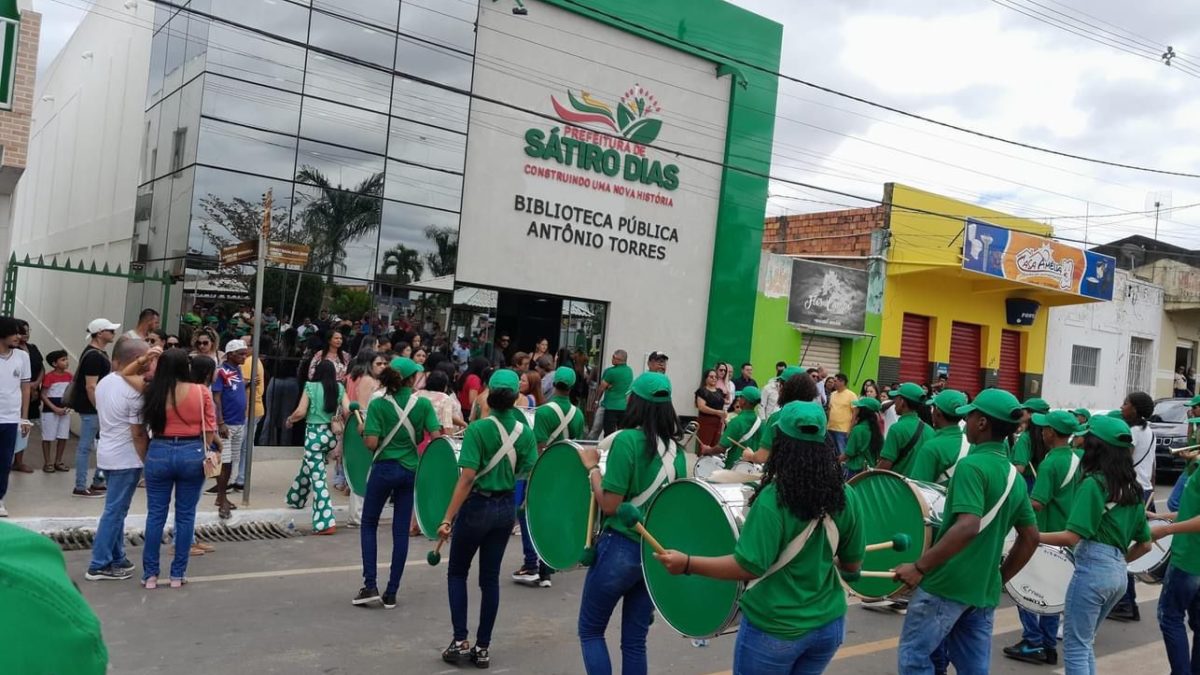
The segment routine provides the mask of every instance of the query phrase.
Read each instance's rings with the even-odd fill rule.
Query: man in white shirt
[[[16,319],[9,317],[0,317],[0,517],[8,517],[5,501],[18,435],[26,437],[32,424],[23,416],[29,407],[29,402],[32,389],[31,378],[31,366],[28,353],[18,348],[20,344],[20,326]]]
[[[85,576],[89,581],[130,579],[134,566],[124,553],[124,522],[141,476],[143,463],[149,439],[142,417],[143,397],[120,373],[124,368],[136,362],[139,366],[138,373],[144,373],[161,351],[158,347],[151,351],[147,343],[141,340],[123,337],[117,341],[112,358],[113,374],[100,380],[95,389],[95,395],[100,434],[97,444],[97,467],[105,472],[107,479],[104,510],[98,524],[92,551],[92,558]]]
[[[778,361],[776,364],[776,376],[770,379],[762,391],[760,405],[758,410],[760,418],[765,420],[773,413],[779,409],[778,401],[782,384],[781,377],[783,370],[788,367],[786,361]]]

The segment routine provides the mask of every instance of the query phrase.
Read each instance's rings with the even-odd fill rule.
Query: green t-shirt
[[[583,436],[585,429],[584,415],[578,407],[574,407],[566,427],[562,433],[556,436],[554,435],[561,425],[561,421],[558,412],[564,413],[564,418],[568,411],[572,410],[572,405],[567,397],[556,395],[547,403],[537,408],[534,419],[534,427],[535,439],[538,445],[547,445],[554,442],[579,438]]]
[[[757,449],[770,451],[772,447],[776,432],[777,422],[782,411],[782,407],[771,414],[763,424],[759,436]]]
[[[1171,546],[1171,565],[1191,575],[1200,575],[1200,533],[1194,534],[1175,534],[1172,539]],[[1200,477],[1200,471],[1191,471],[1180,500],[1179,509],[1176,519],[1177,523],[1200,515]]]
[[[926,435],[914,459],[908,476],[914,480],[945,484],[949,482],[948,470],[955,465],[962,450],[963,440],[963,430],[956,423],[935,430],[931,436],[926,429]]]
[[[1029,430],[1025,430],[1019,436],[1011,449],[1011,453],[1010,460],[1013,465],[1020,467],[1026,466],[1030,463],[1032,451],[1032,442]]]
[[[793,640],[844,615],[847,610],[846,596],[834,565],[834,555],[824,527],[818,524],[801,551],[786,565],[741,595],[740,606],[747,620],[758,629],[783,640]],[[733,554],[736,561],[744,570],[760,576],[776,562],[788,544],[807,527],[809,521],[802,521],[778,501],[777,487],[771,483],[759,493],[748,513]],[[862,561],[864,550],[861,511],[851,487],[845,485],[846,508],[832,517],[838,531],[837,556],[844,564]]]
[[[750,450],[756,450],[766,423],[759,422],[752,435],[749,430],[755,428],[755,424],[759,419],[753,410],[743,410],[727,424],[718,444],[727,450],[725,457],[725,469],[732,469],[734,464],[741,459],[743,451],[732,442],[736,441]]]
[[[625,410],[633,379],[633,371],[626,363],[608,368],[602,375],[602,381],[609,384],[609,388],[604,392],[603,405],[606,410]]]
[[[483,491],[498,492],[514,490],[517,475],[527,475],[537,459],[537,445],[533,433],[526,424],[524,414],[514,409],[499,411],[493,409],[488,418],[477,420],[469,424],[464,433],[458,464],[460,468],[482,471],[501,447],[500,433],[492,419],[499,419],[507,433],[512,434],[515,428],[519,430],[514,445],[516,453],[516,467],[502,459],[489,473],[476,479],[475,488]]]
[[[325,412],[324,387],[320,382],[306,382],[303,390],[308,395],[309,403],[306,419],[306,424],[330,424],[336,412],[336,407],[334,413]],[[338,383],[338,402],[340,403],[345,394],[343,385]]]
[[[873,466],[876,460],[871,450],[872,433],[871,428],[871,422],[862,421],[854,425],[848,437],[844,452],[847,458],[846,467],[852,471],[862,471]]]
[[[1077,534],[1082,538],[1113,546],[1125,554],[1131,541],[1144,542],[1150,540],[1151,536],[1143,504],[1140,500],[1134,504],[1108,507],[1109,495],[1103,477],[1099,474],[1093,473],[1084,477],[1076,491],[1075,499],[1065,529]]]
[[[1082,471],[1078,461],[1082,456],[1082,450],[1065,447],[1060,447],[1050,451],[1041,464],[1034,484],[1031,499],[1040,503],[1043,507],[1037,514],[1037,524],[1040,532],[1059,532],[1066,528],[1077,489],[1082,478]],[[1071,472],[1072,457],[1076,458],[1074,473]]]
[[[924,577],[921,587],[928,592],[971,607],[994,607],[998,605],[1001,589],[1000,560],[1005,537],[1011,528],[1029,526],[1035,524],[1035,516],[1030,503],[1024,481],[1017,476],[1008,495],[993,521],[976,535],[962,550]],[[998,441],[973,445],[968,455],[958,462],[948,488],[943,515],[943,522],[936,538],[940,540],[956,522],[958,514],[969,514],[983,517],[994,508],[1004,494],[1011,466],[1003,444]]]
[[[624,501],[631,501],[651,486],[663,465],[662,459],[656,451],[652,456],[647,456],[645,435],[641,429],[625,429],[617,432],[608,454],[602,484],[603,491],[621,495]],[[686,476],[686,460],[683,448],[678,446],[672,469],[667,471],[667,481],[662,483],[659,489],[667,483]],[[605,527],[636,541],[640,540],[638,534],[626,528],[615,516],[605,520]],[[640,509],[643,515],[650,500],[646,500]]]
[[[388,444],[377,449],[374,461],[387,460],[398,460],[403,467],[415,471],[418,464],[417,444],[422,440],[425,432],[433,433],[442,430],[431,401],[419,396],[407,418],[416,436],[416,444],[406,429],[402,428],[394,434]],[[389,396],[372,399],[368,407],[363,432],[364,437],[369,436],[379,437],[381,443],[401,421],[399,415]],[[410,388],[401,388],[394,396],[395,403],[403,410],[414,395]]]
[[[921,439],[907,453],[901,460],[897,461],[900,451],[907,446],[918,428],[927,427],[913,411],[901,416],[889,429],[881,452],[881,459],[886,459],[894,463],[891,470],[905,476],[909,475],[921,444],[932,435],[932,429],[924,428]]]

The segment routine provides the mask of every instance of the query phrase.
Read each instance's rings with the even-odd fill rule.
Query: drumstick
[[[659,554],[665,554],[666,550],[645,528],[641,521],[642,516],[636,507],[629,502],[623,502],[617,509],[617,517],[625,526],[634,530]]]
[[[862,570],[854,572],[846,572],[838,570],[844,580],[853,582],[861,578],[871,578],[894,579],[895,575],[894,571],[868,571]]]
[[[875,551],[893,549],[898,552],[906,551],[909,547],[911,540],[907,534],[897,533],[892,540],[874,544],[867,545],[864,550],[868,552]]]
[[[442,548],[445,540],[439,539],[435,546],[434,550],[430,551],[427,555],[427,563],[431,566],[435,566],[439,564],[441,559],[440,549]]]
[[[684,431],[686,435],[684,440],[681,441],[680,445],[686,450],[687,446],[693,441],[699,429],[699,425],[696,421],[692,421],[685,427]]]
[[[592,546],[593,540],[593,533],[596,502],[594,491],[589,490],[589,502],[588,509],[587,528],[585,538],[585,547],[580,562],[584,567],[589,566],[595,561],[595,551]]]

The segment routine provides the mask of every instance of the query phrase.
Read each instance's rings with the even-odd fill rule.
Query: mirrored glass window
[[[305,87],[306,94],[384,113],[389,111],[392,76],[388,73],[315,52],[310,52]]]
[[[215,22],[210,28],[210,43],[207,58],[209,71],[223,74],[296,92],[301,91],[303,81],[305,58],[305,49]]]
[[[255,237],[263,218],[263,198],[269,188],[272,192],[275,219],[280,229],[284,229],[291,210],[292,187],[289,181],[262,178],[205,167],[197,167],[195,174],[195,184],[192,197],[191,224],[187,231],[189,254],[201,255],[213,260],[221,247]]]
[[[406,37],[402,33],[396,43],[395,70],[402,75],[408,74],[428,80],[453,86],[463,90],[470,89],[472,66],[472,56],[434,46],[424,42]]]
[[[149,60],[149,68],[146,103],[147,109],[162,98],[165,70],[165,60],[169,36],[166,31],[161,31],[152,38]]]
[[[387,137],[387,116],[312,98],[306,98],[304,102],[301,123],[301,135],[306,138],[335,144],[382,154],[385,152]]]
[[[161,177],[171,171],[172,157],[179,116],[179,106],[181,98],[181,93],[176,91],[161,102],[158,107],[160,111],[157,144],[157,156],[155,163],[154,178]]]
[[[184,82],[189,81],[204,71],[209,38],[210,20],[198,14],[192,13],[189,18],[187,41],[184,59]],[[194,7],[198,11],[209,12],[208,4],[209,0],[193,0],[188,7]]]
[[[474,52],[475,40],[476,3],[456,0],[405,0],[400,15],[400,31],[441,45],[469,52]]]
[[[308,34],[309,8],[284,0],[208,0],[212,3],[210,13],[216,16],[292,40],[304,42]]]
[[[314,8],[325,10],[351,19],[356,21],[370,23],[394,31],[396,27],[399,8],[399,0],[314,0],[313,4]]]
[[[261,131],[239,125],[220,122],[205,118],[201,123],[198,161],[202,164],[275,177],[284,180],[291,179],[295,163],[296,143],[295,137]]]
[[[392,115],[418,121],[442,128],[465,132],[467,128],[470,101],[467,95],[456,93],[401,77],[396,77],[392,102]]]
[[[164,70],[164,94],[174,91],[183,84],[183,67],[187,46],[187,34],[189,17],[185,12],[181,12],[168,22],[164,30],[167,35],[167,43],[166,58]]]
[[[466,139],[465,135],[426,125],[399,119],[393,119],[390,126],[388,152],[389,157],[434,168],[462,172],[464,167]]]
[[[379,191],[375,186],[378,182],[377,176],[384,171],[384,157],[306,140],[301,140],[299,148],[299,155],[296,165],[298,174],[307,169],[316,170],[333,185],[352,189],[363,188],[378,195]]]
[[[461,210],[463,176],[389,160],[387,170],[385,196],[392,199],[454,211]]]
[[[299,95],[251,84],[209,73],[204,80],[203,113],[207,116],[254,126],[273,131],[294,135],[298,130],[301,99]]]
[[[376,279],[385,282],[401,284],[408,278],[409,283],[454,275],[457,259],[459,215],[400,203],[388,201],[384,203],[383,223],[380,237]]]
[[[383,199],[334,188],[297,184],[295,190],[295,215],[298,224],[307,234],[313,247],[312,267],[324,273],[362,279],[370,279],[379,239],[379,222]]]
[[[392,63],[395,49],[395,38],[394,34],[360,23],[348,21],[319,12],[312,12],[310,45],[355,58],[368,63],[373,63],[386,68]]]

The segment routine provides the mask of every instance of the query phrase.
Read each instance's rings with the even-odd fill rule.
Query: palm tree
[[[308,198],[300,217],[312,240],[311,267],[325,274],[327,283],[332,283],[334,274],[346,271],[345,258],[345,246],[364,236],[380,225],[382,204],[380,197],[385,178],[382,172],[373,174],[352,189],[343,188],[339,183],[335,188],[319,170],[310,166],[305,166],[297,173],[296,180],[319,188],[320,196]]]
[[[424,231],[425,237],[434,243],[437,250],[426,254],[425,259],[431,275],[436,277],[453,275],[456,269],[458,242],[458,229],[447,227],[438,227],[430,225]]]
[[[378,280],[400,285],[409,285],[420,278],[424,268],[418,252],[401,244],[396,244],[382,254]],[[395,273],[388,273],[394,268]]]

